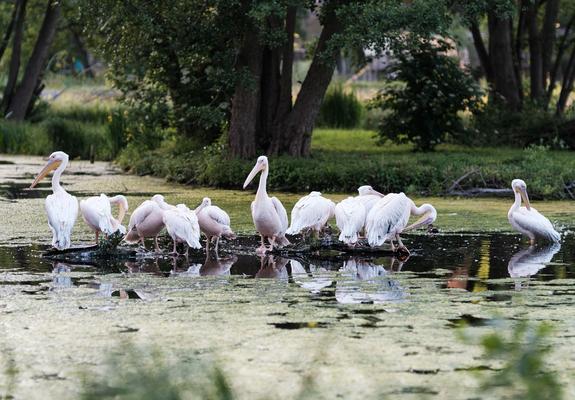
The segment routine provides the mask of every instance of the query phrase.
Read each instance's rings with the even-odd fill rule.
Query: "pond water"
[[[174,359],[210,361],[222,368],[239,398],[295,398],[306,380],[311,378],[316,391],[326,398],[482,398],[474,371],[499,367],[481,358],[479,348],[462,343],[455,334],[461,321],[480,331],[494,319],[552,321],[555,325],[550,366],[567,386],[567,398],[574,394],[570,379],[575,371],[575,359],[571,350],[575,344],[575,238],[567,228],[560,246],[531,247],[520,236],[504,232],[475,233],[442,231],[405,237],[412,256],[399,259],[385,251],[347,253],[338,251],[292,252],[256,257],[257,238],[247,232],[235,241],[221,243],[219,255],[191,252],[188,258],[141,252],[124,247],[113,257],[95,257],[91,250],[47,257],[49,236],[42,211],[43,197],[15,188],[15,183],[24,182],[41,161],[32,158],[27,169],[18,158],[0,189],[0,205],[5,214],[0,241],[0,396],[7,393],[18,398],[78,398],[83,377],[102,375],[108,355],[128,344],[158,348]],[[151,194],[148,178],[124,177],[99,165],[90,167],[69,184],[78,196],[95,192],[93,187],[112,192],[127,189],[132,202]],[[200,196],[192,190],[157,182],[159,193],[169,193],[174,199]],[[77,245],[89,245],[92,235],[80,225],[75,235]],[[23,206],[37,214],[20,212]],[[6,372],[14,365],[17,373]]]

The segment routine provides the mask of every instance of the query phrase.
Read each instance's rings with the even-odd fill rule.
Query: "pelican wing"
[[[334,212],[336,220],[336,224],[340,231],[339,241],[349,244],[353,244],[357,242],[358,238],[358,233],[362,230],[366,216],[365,208],[361,202],[357,200],[357,198],[350,197],[336,204]]]
[[[520,207],[517,211],[513,213],[513,218],[519,229],[525,231],[532,233],[535,237],[544,239],[553,242],[560,242],[560,235],[554,228],[550,221],[546,217],[539,213],[536,209],[532,208],[528,210],[524,207]]]
[[[215,206],[211,206],[206,208],[203,212],[207,212],[208,216],[216,222],[218,223],[229,227],[231,224],[230,218],[228,214],[223,210],[219,207]]]
[[[79,207],[77,198],[65,192],[59,192],[49,195],[46,199],[45,206],[48,218],[48,222],[53,234],[52,246],[60,250],[66,249],[71,246],[71,233],[77,217]]]
[[[296,234],[306,229],[313,228],[319,229],[325,225],[334,212],[335,204],[331,201],[319,195],[309,195],[300,199],[295,205],[292,211],[291,225],[286,233],[291,234]]]
[[[281,202],[277,197],[272,197],[271,199],[275,209],[279,217],[282,229],[282,233],[286,233],[285,232],[288,228],[289,224],[287,212],[285,208]]]
[[[80,202],[80,208],[83,219],[93,230],[103,232],[107,234],[111,234],[118,229],[113,219],[111,207],[108,197],[103,194],[102,195],[85,199]]]
[[[397,194],[389,194],[377,202],[370,211],[366,219],[366,229],[368,240],[370,246],[381,246],[385,241],[393,238],[396,234],[400,233],[407,224],[409,220],[411,206],[412,202],[404,193]]]
[[[164,211],[163,217],[163,221],[170,236],[174,241],[185,242],[192,248],[202,248],[199,242],[200,234],[200,229],[198,223],[197,216],[191,210],[178,207],[177,209],[171,209]]]

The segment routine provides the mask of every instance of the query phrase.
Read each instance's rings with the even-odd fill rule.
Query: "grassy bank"
[[[535,198],[562,199],[571,198],[571,183],[575,181],[575,155],[566,151],[552,151],[542,147],[535,147],[527,149],[495,148],[473,148],[449,145],[439,145],[437,151],[429,153],[414,153],[409,146],[388,145],[377,146],[375,132],[358,130],[336,130],[316,129],[312,142],[312,157],[305,159],[294,159],[287,157],[274,157],[270,162],[270,175],[268,185],[272,190],[302,192],[313,190],[322,190],[328,192],[353,192],[359,185],[370,184],[384,192],[404,191],[422,195],[443,195],[472,188],[508,188],[512,179],[521,177],[528,183],[530,194]],[[239,188],[252,167],[255,160],[228,160],[221,153],[221,149],[215,146],[200,152],[183,151],[180,143],[166,141],[163,146],[152,152],[129,146],[122,154],[118,161],[123,168],[137,174],[161,176],[177,182],[226,188]],[[465,176],[457,186],[453,183]]]

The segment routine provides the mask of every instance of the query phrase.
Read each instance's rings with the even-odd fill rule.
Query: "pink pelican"
[[[185,254],[188,253],[189,248],[199,249],[201,246],[199,241],[200,235],[200,228],[198,223],[198,219],[194,211],[190,210],[185,204],[178,204],[176,207],[163,209],[163,222],[169,235],[173,241],[173,254],[177,255],[176,243],[186,243],[188,247]]]
[[[291,213],[291,224],[285,233],[292,235],[311,230],[318,236],[320,232],[327,223],[328,220],[334,216],[335,206],[334,202],[322,196],[320,192],[312,191],[309,195],[302,197],[294,206]]]
[[[229,215],[219,207],[211,204],[211,198],[205,197],[200,205],[195,210],[198,220],[201,232],[203,232],[206,237],[206,252],[209,252],[209,244],[211,240],[215,240],[215,251],[218,252],[218,246],[221,235],[228,239],[235,239],[236,237],[230,226],[231,223]]]
[[[527,193],[526,184],[522,179],[514,179],[512,182],[512,187],[515,196],[515,200],[508,213],[508,219],[514,229],[529,237],[532,246],[537,239],[548,242],[559,242],[561,238],[560,235],[554,228],[550,221],[536,210],[530,206],[529,198]],[[525,203],[525,207],[521,207],[522,199]]]
[[[53,235],[52,246],[59,250],[68,249],[71,245],[71,233],[77,217],[79,207],[77,198],[69,194],[65,190],[60,184],[60,178],[69,161],[69,156],[65,153],[61,151],[56,151],[50,155],[46,164],[32,183],[30,188],[33,188],[49,173],[55,169],[52,179],[52,188],[53,194],[46,197],[45,207],[48,218],[48,223]]]
[[[130,218],[126,236],[125,236],[124,240],[129,243],[134,243],[141,242],[143,247],[145,248],[145,237],[154,237],[155,251],[160,252],[160,250],[157,239],[159,234],[164,227],[163,216],[163,211],[159,203],[165,204],[161,195],[154,195],[151,200],[147,200],[135,209]]]
[[[424,225],[428,225],[434,222],[437,216],[437,212],[433,206],[429,204],[424,204],[419,207],[415,206],[414,202],[403,193],[392,193],[377,201],[369,213],[366,219],[366,228],[368,243],[372,246],[381,246],[385,241],[389,240],[392,247],[392,252],[396,250],[393,240],[396,239],[399,245],[399,249],[404,251],[409,254],[409,252],[403,244],[399,235],[406,230],[412,230]],[[422,216],[418,221],[408,226],[410,215]]]
[[[272,251],[274,247],[280,248],[290,243],[284,235],[289,225],[287,213],[280,200],[275,197],[269,197],[266,190],[266,184],[269,171],[269,164],[266,156],[260,156],[252,170],[244,182],[243,188],[245,189],[254,178],[258,172],[262,171],[255,199],[251,204],[251,208],[252,216],[255,226],[261,237],[261,245],[257,250],[258,254],[262,254],[268,251]],[[271,245],[266,249],[265,242],[266,237]]]
[[[127,229],[121,224],[128,209],[128,203],[126,197],[122,195],[118,195],[113,197],[109,197],[102,193],[101,195],[88,198],[80,201],[80,210],[83,218],[86,223],[96,234],[96,244],[98,244],[99,235],[102,231],[106,236],[114,233],[118,231],[124,235]],[[117,204],[119,209],[117,218],[113,218],[111,207],[112,204]]]
[[[377,201],[385,196],[385,195],[373,189],[372,186],[365,185],[358,188],[359,197],[357,195],[358,200],[361,201],[364,206],[367,214],[373,206]]]
[[[339,240],[349,245],[355,245],[364,226],[366,218],[366,210],[362,201],[356,197],[348,197],[348,198],[338,203],[335,207],[334,211],[336,220],[336,224],[340,231]]]

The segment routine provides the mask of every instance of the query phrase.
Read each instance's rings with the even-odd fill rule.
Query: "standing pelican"
[[[559,242],[561,237],[559,233],[554,228],[550,221],[536,210],[530,206],[529,198],[527,193],[526,184],[522,179],[514,179],[512,182],[512,187],[515,196],[515,200],[508,213],[508,219],[514,229],[528,236],[532,245],[534,244],[536,239],[549,242]],[[522,199],[525,203],[525,207],[521,207]]]
[[[267,156],[260,156],[252,170],[244,182],[243,188],[245,189],[254,178],[258,172],[262,171],[255,199],[251,204],[251,210],[253,219],[255,226],[261,237],[261,245],[256,251],[261,254],[267,251],[272,251],[275,246],[280,248],[290,243],[284,235],[288,227],[288,217],[285,209],[280,200],[275,197],[270,198],[267,193],[266,188],[266,184],[269,171],[269,166]],[[266,249],[265,242],[265,238],[269,240],[270,247]]]
[[[323,197],[320,192],[312,191],[309,195],[302,197],[294,206],[291,213],[291,224],[285,233],[292,235],[305,231],[311,230],[319,236],[319,233],[327,223],[328,220],[334,216],[335,208],[335,203],[332,201]]]
[[[369,185],[365,185],[358,188],[359,195],[357,198],[364,206],[367,214],[379,199],[383,198],[385,195],[375,190]]]
[[[130,218],[126,236],[124,240],[129,243],[134,243],[141,242],[143,247],[145,248],[145,237],[154,237],[155,249],[156,252],[160,252],[157,238],[159,234],[164,227],[163,216],[163,211],[158,203],[163,200],[163,196],[159,195],[155,195],[151,200],[147,200],[135,209]]]
[[[236,236],[229,225],[231,224],[229,215],[223,210],[217,206],[211,205],[211,198],[205,197],[200,205],[195,209],[200,227],[200,230],[206,235],[206,252],[209,252],[209,245],[210,241],[215,239],[215,251],[218,252],[218,246],[221,235],[228,239],[235,239]]]
[[[198,219],[194,211],[191,210],[183,204],[178,204],[176,207],[167,209],[163,211],[163,222],[169,235],[173,241],[173,254],[178,254],[176,249],[177,243],[186,243],[188,247],[198,249],[202,247],[199,242],[200,234],[200,228],[198,223]]]
[[[53,194],[46,197],[45,208],[47,213],[49,226],[53,234],[52,246],[57,249],[61,250],[69,248],[71,244],[71,233],[77,217],[78,211],[78,199],[65,191],[60,184],[60,177],[68,164],[69,156],[65,153],[61,151],[57,151],[51,154],[46,164],[32,183],[30,188],[34,188],[47,174],[53,170],[55,171],[52,177],[52,188]]]
[[[348,197],[335,206],[335,211],[336,224],[340,231],[339,240],[349,245],[355,245],[364,226],[366,218],[366,210],[364,204],[356,197]]]
[[[88,198],[80,201],[80,210],[83,218],[87,225],[96,233],[96,244],[98,244],[99,235],[101,231],[106,235],[112,234],[118,231],[124,235],[127,229],[121,224],[128,209],[128,203],[126,197],[122,195],[118,195],[113,197],[109,197],[102,193],[101,195]],[[119,210],[117,219],[112,216],[111,205],[117,203]]]
[[[407,249],[403,244],[399,235],[404,231],[414,229],[421,226],[430,224],[434,222],[437,216],[437,212],[433,206],[429,204],[424,204],[419,207],[415,206],[414,202],[403,193],[391,193],[382,198],[373,206],[366,219],[366,229],[368,241],[371,246],[381,246],[385,241],[389,240],[392,247],[392,252],[396,250],[393,242],[394,238],[398,241],[399,249],[409,253]],[[411,215],[422,216],[418,221],[407,227]]]

